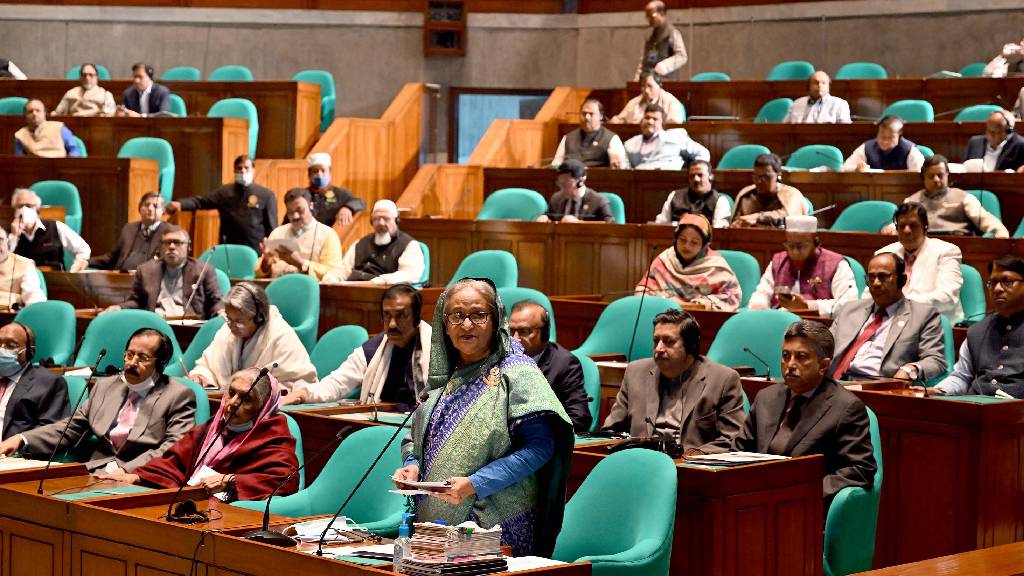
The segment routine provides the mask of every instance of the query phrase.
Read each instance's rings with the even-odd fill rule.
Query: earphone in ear
[[[35,355],[36,350],[34,333],[23,323],[14,321],[12,324],[16,325],[22,329],[26,337],[26,362],[31,363]]]
[[[1014,128],[1015,120],[1010,113],[1005,110],[1000,109],[998,112],[1003,117],[1004,121],[1005,130],[1008,135],[1014,133]]]
[[[156,329],[147,327],[143,327],[133,332],[129,337],[128,342],[130,343],[135,337],[144,332],[154,332],[159,335],[160,343],[156,354],[155,373],[162,374],[167,365],[170,363],[173,353],[173,345],[168,335]]]

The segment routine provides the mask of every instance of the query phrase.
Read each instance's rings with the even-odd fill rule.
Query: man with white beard
[[[393,201],[384,199],[375,203],[371,215],[371,222],[374,232],[362,238],[348,249],[343,256],[341,266],[331,272],[322,280],[326,283],[342,283],[348,281],[370,281],[377,284],[393,285],[400,283],[418,284],[424,273],[424,255],[419,243],[409,235],[398,230],[399,218],[397,205]]]

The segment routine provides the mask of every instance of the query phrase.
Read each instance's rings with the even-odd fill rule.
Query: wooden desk
[[[290,81],[221,82],[197,82],[171,81],[162,83],[184,100],[190,116],[204,116],[216,101],[227,98],[246,98],[253,102],[257,109],[260,126],[257,155],[262,158],[303,158],[319,136],[320,114],[320,88],[318,84]],[[49,110],[53,110],[67,90],[79,84],[73,80],[25,80],[0,84],[0,97],[17,96],[41,99]],[[121,94],[132,82],[125,80],[102,81],[102,86],[113,93],[116,101],[120,102]],[[91,156],[93,143],[84,137]],[[74,122],[64,117],[52,117],[63,121]],[[162,119],[147,119],[143,122],[158,120]]]
[[[80,193],[83,215],[82,236],[89,244],[94,254],[104,253],[116,244],[122,224],[137,217],[137,206],[144,192],[158,189],[158,167],[156,161],[143,159],[89,158],[49,159],[0,156],[0,199],[8,201],[15,187],[27,187],[38,181],[55,179],[68,181],[76,185]],[[11,144],[7,140],[1,146]],[[6,227],[10,222],[2,222]]]
[[[952,555],[861,573],[865,576],[992,576],[1018,576],[1024,572],[1024,543],[1016,543]]]

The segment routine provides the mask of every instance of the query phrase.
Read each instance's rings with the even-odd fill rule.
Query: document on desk
[[[0,472],[7,472],[19,470],[38,468],[44,468],[47,462],[43,460],[28,459],[19,457],[0,457]]]
[[[727,452],[729,453],[703,455],[687,457],[686,463],[714,466],[737,466],[741,465],[774,461],[789,459],[791,457],[785,456],[746,452]]]

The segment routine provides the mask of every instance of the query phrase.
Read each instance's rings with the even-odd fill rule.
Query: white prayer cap
[[[786,216],[785,223],[786,232],[811,233],[816,233],[818,228],[817,223],[817,218],[813,216],[795,215],[789,215],[791,216]]]
[[[315,153],[310,155],[307,159],[308,165],[321,165],[327,168],[330,168],[332,163],[331,156],[327,153],[320,152],[322,153]]]
[[[395,217],[399,216],[399,211],[395,202],[389,199],[383,199],[376,202],[373,207],[372,212],[376,212],[379,210],[387,211],[390,216]]]
[[[984,171],[983,163],[983,159],[979,158],[974,159],[970,159],[963,162],[963,167],[965,172],[970,173],[979,173]],[[950,170],[952,173],[952,168]]]

